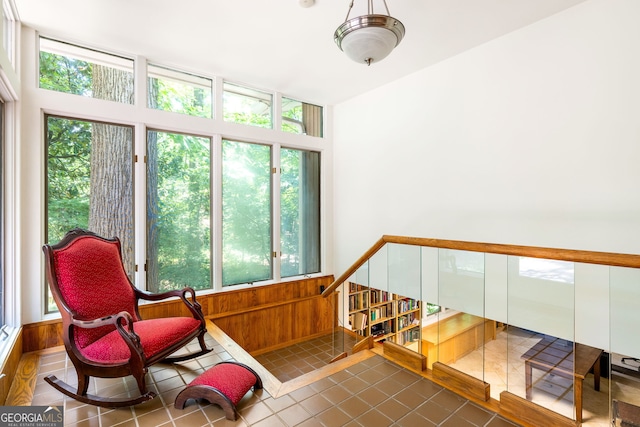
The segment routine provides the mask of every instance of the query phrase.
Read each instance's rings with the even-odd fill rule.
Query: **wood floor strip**
[[[32,401],[36,383],[40,357],[40,353],[27,353],[22,356],[17,369],[16,375],[12,382],[6,401],[5,405],[10,406],[30,406]]]

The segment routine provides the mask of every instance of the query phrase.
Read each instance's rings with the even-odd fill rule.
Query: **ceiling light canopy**
[[[355,0],[351,1],[345,22],[338,27],[334,34],[334,39],[339,48],[352,60],[369,65],[373,62],[378,62],[385,58],[401,41],[405,33],[404,25],[398,20],[390,16],[386,1],[383,0],[387,15],[375,14],[373,10],[373,0],[368,0],[368,14],[350,19],[349,18]]]

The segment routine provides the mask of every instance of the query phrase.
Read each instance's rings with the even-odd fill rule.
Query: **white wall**
[[[640,254],[640,24],[640,2],[636,0],[591,0],[385,86],[336,106],[334,136],[335,273],[339,275],[383,234]],[[596,279],[588,285],[576,287],[576,329],[575,338],[606,349],[608,345],[607,280]],[[594,323],[584,322],[586,318],[600,319],[597,338],[585,332]],[[505,307],[490,306],[504,315]]]
[[[340,274],[383,234],[390,234],[640,254],[640,24],[640,3],[636,0],[591,0],[335,107],[334,150],[335,274]],[[363,73],[376,71],[372,68],[363,67]],[[393,61],[392,53],[385,61]]]

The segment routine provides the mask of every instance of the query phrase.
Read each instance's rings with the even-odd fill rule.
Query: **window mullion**
[[[273,279],[278,282],[281,278],[281,237],[281,196],[280,192],[281,184],[281,179],[280,144],[274,144],[272,147],[272,228],[273,266]]]

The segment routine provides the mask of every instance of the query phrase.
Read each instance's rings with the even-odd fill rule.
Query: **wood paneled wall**
[[[320,286],[327,287],[333,280],[333,276],[325,276],[269,285],[233,290],[198,296],[197,300],[201,304],[205,317],[211,318],[224,332],[250,352],[279,347],[310,337],[330,332],[337,319],[337,298],[321,298]],[[35,351],[62,345],[62,320],[49,320],[23,326],[22,352]],[[179,300],[140,305],[140,311],[142,318],[155,318],[184,315],[188,316],[189,312]]]

